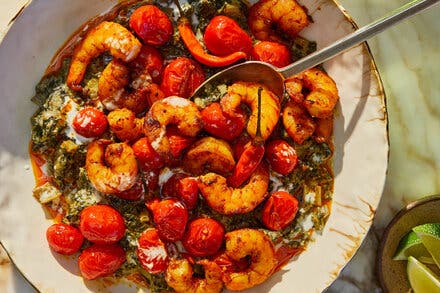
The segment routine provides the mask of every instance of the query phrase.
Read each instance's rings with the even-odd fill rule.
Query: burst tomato
[[[196,206],[198,198],[198,191],[199,191],[196,179],[188,176],[182,173],[177,173],[170,177],[164,184],[162,188],[162,197],[173,197],[181,200],[186,206],[190,210]]]
[[[93,244],[93,245],[85,249],[80,255],[78,259],[79,268],[82,276],[87,279],[91,280],[100,277],[108,276],[114,273],[124,263],[126,259],[126,255],[124,249],[120,245],[116,244],[110,244],[106,245],[100,244]]]
[[[282,44],[274,42],[264,41],[255,45],[252,50],[251,55],[253,60],[257,60],[269,63],[277,67],[282,67],[286,66],[290,64],[292,59],[291,54],[289,48]]]
[[[173,242],[179,240],[183,237],[188,219],[188,212],[186,207],[179,201],[175,199],[166,199],[160,201],[156,199],[149,203],[147,203],[147,207],[149,208],[153,215],[153,220],[156,225],[159,235],[161,239]]]
[[[221,108],[220,103],[212,103],[201,111],[202,119],[204,123],[204,129],[212,135],[229,141],[234,139],[240,135],[245,127],[246,120],[246,116],[245,112],[241,109],[238,110],[234,116],[226,115]]]
[[[46,234],[47,241],[51,249],[58,253],[68,255],[76,253],[80,248],[83,242],[84,238],[78,229],[72,226],[62,223],[58,223],[52,225],[47,229]]]
[[[183,151],[193,143],[195,139],[194,138],[181,135],[178,130],[174,127],[168,127],[166,133],[166,135],[169,141],[170,148],[171,154],[172,154],[174,158],[179,158]]]
[[[268,228],[272,230],[280,230],[285,228],[292,222],[295,217],[298,210],[298,200],[293,196],[287,192],[283,191],[278,191],[273,193],[270,197],[265,203],[263,207],[262,214],[262,220],[264,225]]]
[[[116,194],[115,195],[125,200],[134,201],[141,199],[145,194],[145,190],[144,185],[140,176],[134,185],[134,186],[127,190]]]
[[[89,138],[94,137],[99,137],[107,130],[108,124],[107,119],[104,113],[97,109],[92,107],[88,107],[80,110],[75,116],[72,125],[75,131],[82,136]]]
[[[123,237],[125,233],[125,225],[124,220],[120,213],[112,207],[105,205],[95,205],[84,208],[80,215],[80,223],[79,228],[84,237],[90,241],[99,244],[108,244],[115,243]]]
[[[168,265],[169,259],[168,253],[164,244],[159,237],[158,231],[154,227],[146,230],[142,233],[138,239],[138,247],[136,253],[141,264],[144,269],[150,273],[155,274],[160,273],[165,271]]]
[[[222,15],[213,17],[206,28],[204,35],[204,41],[208,50],[214,54],[220,56],[228,55],[240,51],[249,54],[252,48],[252,38],[239,26],[237,22],[230,18]]]
[[[266,148],[266,152],[265,156],[271,167],[274,171],[283,175],[286,175],[293,171],[298,161],[296,153],[293,147],[284,140],[279,139],[269,142]]]
[[[223,243],[224,237],[225,232],[222,224],[215,220],[208,218],[199,218],[189,223],[188,226],[187,231],[184,236],[182,243],[185,248],[191,255],[199,257],[204,257],[213,255],[217,253]]]
[[[205,74],[203,70],[199,64],[192,60],[184,57],[179,57],[167,65],[164,70],[162,79],[161,88],[165,96],[177,96],[185,98],[189,98],[193,93],[197,87],[203,83],[205,79]]]
[[[174,30],[171,22],[167,15],[157,7],[153,5],[146,5],[140,7],[134,11],[130,18],[129,23],[130,26],[136,33],[146,44],[158,46],[162,45],[168,42],[173,34]]]
[[[144,171],[155,170],[162,168],[165,164],[159,154],[155,151],[146,137],[141,138],[132,145],[132,148],[135,155],[140,163],[142,168]]]
[[[154,47],[146,45],[143,45],[140,52],[136,58],[129,64],[136,70],[142,71],[146,68],[152,79],[156,83],[160,83],[162,71],[163,71],[163,59],[161,53]]]

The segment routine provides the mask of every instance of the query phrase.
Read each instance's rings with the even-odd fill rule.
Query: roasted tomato
[[[171,22],[167,15],[157,7],[153,5],[146,5],[140,7],[134,11],[130,18],[129,25],[143,41],[145,43],[151,45],[159,46],[164,44],[168,42],[173,34],[174,30]]]
[[[159,170],[154,170],[148,171],[143,173],[144,181],[147,189],[151,191],[157,189],[159,186],[159,178],[160,170],[158,169]]]
[[[161,168],[165,165],[163,161],[159,154],[155,151],[146,137],[141,138],[132,145],[132,148],[141,166],[144,171],[156,170]]]
[[[226,115],[221,108],[221,104],[216,102],[209,105],[201,111],[202,119],[204,123],[204,128],[207,132],[216,137],[224,139],[229,141],[234,139],[240,135],[243,131],[246,125],[246,116],[245,112],[241,109],[234,114],[234,116]]]
[[[262,215],[262,220],[264,225],[268,228],[272,230],[280,230],[285,228],[292,222],[295,217],[298,210],[298,200],[293,196],[287,192],[283,191],[278,191],[273,193],[263,206]]]
[[[176,198],[180,200],[185,204],[187,208],[191,210],[196,206],[198,198],[198,191],[199,191],[196,179],[182,173],[177,173],[170,177],[164,184],[162,188],[162,197],[172,197]]]
[[[82,136],[89,138],[94,137],[99,137],[107,130],[108,124],[105,114],[96,108],[91,107],[87,107],[80,110],[75,116],[72,125],[75,131]]]
[[[152,79],[156,83],[160,83],[163,69],[163,59],[161,53],[154,47],[146,45],[143,45],[140,52],[134,61],[129,64],[136,70],[142,71],[146,68]]]
[[[292,61],[291,53],[288,47],[282,44],[274,42],[264,41],[260,42],[253,47],[251,54],[253,60],[257,60],[269,63],[277,67],[283,67],[289,65]]]
[[[158,230],[159,235],[161,239],[173,242],[179,240],[183,237],[188,219],[188,212],[186,207],[179,201],[175,199],[166,199],[160,201],[156,199],[151,202],[147,203],[147,206],[153,215],[153,220]]]
[[[191,255],[199,257],[204,257],[213,255],[217,253],[223,243],[225,231],[221,223],[213,219],[207,218],[199,218],[189,223],[188,227],[183,239],[182,243],[185,248]]]
[[[83,277],[90,280],[110,275],[120,268],[122,264],[126,261],[126,254],[124,250],[120,245],[116,244],[109,244],[105,245],[101,244],[95,244],[83,250],[78,259],[79,268],[81,273]]]
[[[84,237],[90,241],[99,244],[108,244],[115,243],[123,237],[125,233],[125,226],[124,219],[118,211],[107,205],[94,205],[85,208],[80,215],[80,223],[79,228]]]
[[[169,141],[171,154],[172,154],[174,158],[179,158],[183,151],[193,143],[195,139],[194,138],[181,135],[178,130],[174,127],[168,127],[166,133],[166,135]]]
[[[207,49],[215,55],[222,56],[228,55],[240,51],[249,54],[252,48],[252,39],[234,20],[226,16],[220,15],[220,16],[213,17],[206,28],[204,35],[204,41]]]
[[[52,225],[47,229],[46,234],[47,241],[51,249],[58,253],[68,255],[76,253],[80,248],[83,242],[84,238],[78,229],[72,226],[62,223],[58,223]]]
[[[144,269],[148,272],[154,274],[160,273],[165,271],[168,265],[169,257],[165,245],[159,237],[158,231],[154,227],[146,230],[142,233],[138,239],[138,247],[136,253],[141,264]]]
[[[116,194],[115,195],[125,200],[134,201],[141,199],[145,194],[145,189],[141,177],[139,177],[134,186],[127,190]]]
[[[203,70],[199,64],[192,60],[184,57],[179,57],[167,65],[164,70],[162,79],[161,88],[165,96],[177,96],[185,98],[189,98],[193,93],[197,87],[203,83],[205,79],[205,74]]]
[[[294,148],[290,144],[283,140],[279,139],[278,140],[274,140],[268,143],[265,156],[270,165],[272,170],[283,175],[286,175],[293,171],[296,165],[298,160],[297,155]]]

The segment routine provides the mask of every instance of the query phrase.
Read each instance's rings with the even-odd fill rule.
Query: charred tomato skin
[[[274,230],[281,230],[288,226],[294,219],[298,210],[298,200],[293,196],[289,193],[284,191],[276,191],[271,195],[265,203],[262,210],[262,221],[265,226],[269,229]]]
[[[126,260],[126,254],[124,250],[120,245],[116,244],[94,244],[84,250],[83,250],[78,259],[78,263],[81,274],[85,279],[92,280],[101,277],[108,276],[112,274],[121,267],[121,266]]]
[[[184,237],[182,243],[186,250],[192,255],[198,257],[204,257],[211,256],[217,253],[223,244],[225,232],[223,225],[217,221],[213,219],[209,218],[199,218],[190,222]]]
[[[46,238],[50,248],[54,251],[58,253],[66,255],[70,255],[78,252],[82,245],[84,240],[83,236],[79,230],[73,226],[62,223],[57,223],[50,226],[46,231]]]

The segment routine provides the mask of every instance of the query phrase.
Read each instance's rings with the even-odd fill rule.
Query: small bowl
[[[409,291],[410,287],[406,272],[407,262],[393,260],[393,257],[401,238],[411,230],[415,226],[427,223],[440,222],[440,195],[436,195],[423,198],[409,204],[396,215],[388,225],[383,236],[379,249],[377,262],[377,271],[380,283],[385,292],[391,292],[396,293]]]

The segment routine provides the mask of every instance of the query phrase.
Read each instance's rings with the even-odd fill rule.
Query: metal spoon
[[[208,84],[216,83],[228,80],[255,82],[263,84],[273,91],[276,95],[281,96],[284,91],[284,78],[288,77],[315,66],[359,44],[403,20],[437,4],[440,0],[415,0],[399,8],[382,18],[377,20],[372,23],[361,28],[328,46],[305,57],[283,68],[278,68],[266,63],[258,61],[249,61],[235,65],[223,70],[212,76],[196,89],[193,96],[197,96],[203,93],[204,87]]]

